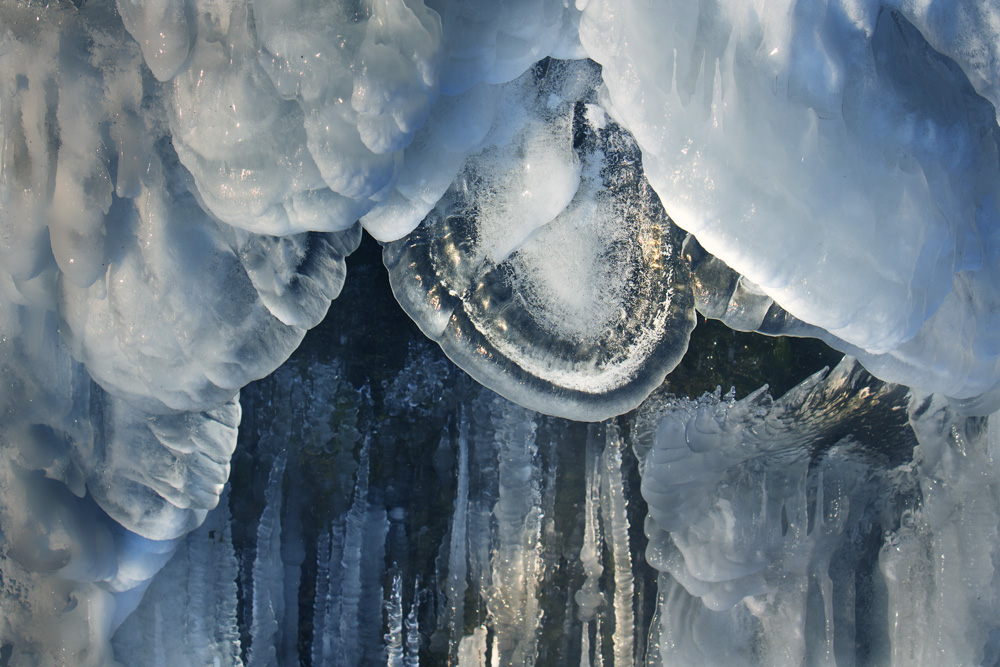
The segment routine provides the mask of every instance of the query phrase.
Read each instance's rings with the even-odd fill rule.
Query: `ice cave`
[[[994,0],[3,0],[0,4],[0,667],[655,666],[1000,666],[1000,223],[1000,8]]]

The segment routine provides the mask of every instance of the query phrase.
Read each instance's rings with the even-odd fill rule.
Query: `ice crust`
[[[898,530],[900,549],[915,552],[928,533],[939,553],[990,552],[991,540],[941,536],[949,509],[960,505],[976,469],[955,464],[934,429],[946,424],[987,450],[995,445],[994,424],[982,434],[955,410],[983,416],[1000,405],[999,14],[992,3],[973,0],[804,2],[561,0],[254,0],[90,0],[44,4],[15,0],[0,6],[0,568],[0,651],[13,644],[13,664],[110,664],[110,638],[182,539],[216,506],[226,480],[240,416],[239,388],[274,371],[323,317],[345,281],[345,261],[366,230],[382,242],[398,300],[427,334],[474,377],[525,406],[578,419],[599,420],[636,408],[680,358],[693,322],[692,306],[739,329],[820,338],[857,357],[873,374],[928,395],[911,420],[927,458],[920,465],[958,490],[955,497],[926,482],[924,514]],[[709,497],[721,480],[755,465],[734,443],[751,443],[767,461],[785,456],[730,413],[746,408],[776,414],[759,396],[737,405],[692,408],[683,464],[649,463],[652,522],[672,534],[658,562],[675,580],[663,583],[664,604],[676,609],[730,608],[806,562],[816,573],[830,565],[819,556],[857,516],[831,515],[821,531],[775,535],[776,515],[765,513],[763,533],[731,536],[727,551],[698,537],[743,519],[750,502]],[[959,597],[972,593],[941,573],[904,573],[911,560],[888,552],[882,560],[894,608],[906,608],[909,578],[954,588],[956,598],[935,611],[975,619]],[[781,473],[755,478],[768,492],[857,481],[838,478],[859,463],[848,446],[825,481],[816,482],[800,455]],[[766,610],[749,604],[730,623],[773,622],[773,645],[794,646]],[[352,530],[378,534],[386,517],[358,508]],[[460,640],[468,660],[487,651],[479,632]],[[686,489],[668,513],[658,480]],[[679,437],[676,418],[659,439],[665,457]],[[689,282],[685,262],[697,256],[696,244],[709,253]],[[667,215],[691,235],[686,255]],[[969,577],[990,574],[977,555]],[[970,634],[949,655],[981,642]],[[894,647],[923,639],[900,634]],[[701,520],[691,513],[715,502]]]

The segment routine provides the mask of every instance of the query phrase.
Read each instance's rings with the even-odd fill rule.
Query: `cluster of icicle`
[[[346,401],[356,412],[366,400],[336,377],[339,364],[325,370],[314,367],[311,381],[282,370],[269,391],[254,399],[273,404],[275,417],[260,420],[255,456],[271,463],[260,497],[256,528],[239,574],[233,569],[213,573],[190,567],[180,556],[170,563],[171,582],[157,580],[155,595],[148,595],[115,639],[116,657],[125,664],[137,663],[146,652],[168,665],[194,654],[176,651],[180,641],[201,647],[206,632],[230,639],[231,657],[221,659],[221,665],[276,666],[304,660],[313,665],[360,664],[414,665],[445,660],[461,665],[532,664],[557,659],[565,650],[590,664],[627,665],[644,641],[634,616],[636,545],[630,541],[626,482],[629,452],[616,427],[590,426],[568,436],[560,431],[568,422],[548,421],[489,392],[473,393],[452,409],[430,408],[453,423],[428,446],[456,476],[454,495],[439,498],[446,537],[429,565],[388,558],[389,554],[411,554],[420,534],[398,530],[418,507],[388,507],[386,485],[397,483],[374,470],[375,441],[330,433],[319,436],[300,419],[308,411],[320,423],[331,423],[332,412],[314,409]],[[349,486],[350,501],[328,521],[312,519],[312,510],[295,498],[303,478],[285,444],[305,439],[302,447],[331,449],[359,457]],[[441,383],[425,350],[397,378],[400,391],[390,390],[386,409],[409,415],[428,408],[408,403],[412,397]],[[197,548],[207,537],[233,566],[229,508],[219,508],[202,529],[188,537],[185,553]],[[226,594],[213,599],[221,611],[209,619],[185,591],[207,589],[211,576],[230,581]],[[559,481],[561,465],[579,445],[587,452],[579,467],[586,489]],[[542,635],[553,609],[559,610],[563,646],[549,646]],[[567,575],[571,586],[555,596],[549,588]],[[199,635],[182,620],[194,615],[205,625]],[[312,628],[305,655],[300,641],[302,624]],[[305,617],[299,617],[302,599],[312,600]],[[569,557],[562,574],[553,558]],[[306,389],[310,401],[288,400]],[[611,582],[601,578],[605,568],[614,573]],[[575,515],[576,503],[583,503],[585,514]],[[173,640],[156,640],[169,630]],[[243,602],[237,623],[237,596]],[[538,429],[547,431],[541,444]]]
[[[401,481],[379,475],[372,439],[329,432],[318,438],[300,424],[304,411],[330,425],[330,407],[345,400],[358,411],[367,399],[337,378],[338,366],[313,368],[310,382],[288,371],[260,401],[275,401],[276,414],[257,454],[272,461],[262,497],[251,562],[238,577],[243,596],[244,655],[249,665],[279,665],[306,659],[311,665],[356,664],[539,664],[568,659],[581,665],[746,665],[803,663],[909,665],[935,659],[951,664],[993,664],[1000,655],[994,620],[1000,610],[1000,582],[992,562],[1000,555],[998,432],[992,420],[960,416],[944,399],[875,380],[850,358],[773,400],[763,388],[742,399],[712,393],[694,401],[658,393],[622,428],[614,422],[585,426],[532,414],[485,390],[453,401],[436,360],[425,352],[413,354],[386,397],[387,412],[451,421],[442,434],[421,445],[436,462],[427,466],[454,474],[454,485],[432,510],[447,535],[428,563],[407,562],[398,555],[413,553],[421,532],[401,530],[418,506],[390,504],[388,487]],[[182,632],[199,651],[229,651],[219,664],[239,664],[235,576],[226,509],[219,509],[169,566],[173,583],[159,582],[114,641],[119,657],[128,664],[141,652],[171,656],[164,632]],[[287,468],[285,443],[315,437],[306,447],[358,454],[347,501],[329,522],[305,522],[311,511],[296,498],[302,475]],[[218,573],[198,567],[209,544],[231,569]],[[300,655],[303,624],[313,629],[307,655]],[[640,538],[636,503],[648,508]],[[305,388],[311,401],[287,400]],[[300,619],[301,599],[313,601]]]

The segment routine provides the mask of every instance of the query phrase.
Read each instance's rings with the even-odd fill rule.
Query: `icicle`
[[[366,664],[384,656],[382,631],[383,623],[383,599],[384,595],[383,582],[385,574],[385,557],[386,543],[390,526],[387,512],[383,504],[370,503],[365,518],[360,577],[361,586],[357,609],[357,619],[356,623],[360,653],[360,664]]]
[[[314,634],[313,665],[320,666],[333,664],[336,655],[335,650],[339,650],[339,637],[342,605],[343,563],[345,531],[343,525],[332,524],[329,534],[330,546],[325,567],[326,577],[326,595],[324,600],[316,599],[317,614],[322,603],[323,635]]]
[[[542,572],[542,560],[540,550],[541,518],[539,481],[539,464],[536,459],[535,424],[528,412],[507,403],[497,414],[496,442],[499,446],[499,497],[493,513],[497,523],[497,535],[492,561],[492,582],[488,605],[495,629],[494,656],[509,664],[534,664],[537,653],[537,630],[541,619],[537,591]]]
[[[617,426],[609,422],[606,427],[606,444],[603,456],[602,477],[602,513],[605,525],[605,538],[611,551],[614,568],[614,598],[615,628],[613,636],[614,667],[630,667],[634,661],[634,613],[633,608],[634,586],[628,531],[627,505],[624,494],[624,485],[622,471],[622,442]]]
[[[469,493],[468,423],[463,410],[460,415],[458,444],[459,448],[457,489],[451,531],[446,589],[450,630],[449,655],[454,655],[464,632],[464,605],[465,595],[468,587],[467,536]]]
[[[458,651],[458,667],[486,667],[487,663],[487,632],[485,626],[480,626],[475,629],[474,634],[462,638],[459,644]]]
[[[420,646],[419,623],[419,615],[420,578],[418,574],[415,582],[413,600],[405,621],[406,638],[405,645],[405,652],[403,661],[404,667],[419,667],[419,652]]]
[[[324,654],[324,641],[328,619],[327,615],[329,600],[331,535],[329,530],[323,530],[320,534],[317,541],[317,568],[313,620],[313,641],[311,657],[311,665],[323,666]]]
[[[196,616],[202,615],[213,623],[212,627],[205,627],[204,653],[199,656],[199,663],[241,667],[239,630],[237,618],[238,574],[239,566],[232,543],[228,486],[220,498],[220,503],[200,530],[188,537],[189,576],[189,605]],[[195,605],[195,599],[199,599],[204,613],[199,614]],[[195,596],[194,588],[201,588],[200,598]],[[195,572],[203,573],[200,582]]]
[[[399,573],[394,573],[391,588],[385,607],[386,613],[387,631],[384,636],[387,667],[404,667],[403,648],[403,623],[402,600],[402,581]]]
[[[227,489],[221,496],[219,506],[210,513],[201,527],[186,536],[171,559],[150,584],[136,610],[125,620],[112,640],[117,661],[124,665],[150,665],[154,667],[187,667],[194,665],[241,667],[239,632],[237,622],[237,587],[238,565],[232,543]]]
[[[593,667],[603,667],[603,636],[602,619],[601,615],[597,615],[594,622],[595,626],[595,639],[593,652],[594,658]]]
[[[468,451],[470,479],[468,521],[466,541],[469,573],[467,578],[478,602],[475,609],[468,611],[475,614],[478,621],[483,623],[483,605],[487,603],[492,579],[492,556],[495,539],[493,509],[498,497],[498,461],[492,421],[492,411],[497,398],[484,392],[472,406],[468,421],[469,431]]]
[[[600,526],[598,522],[598,516],[600,500],[600,475],[598,471],[600,456],[591,426],[586,446],[584,529],[584,539],[580,554],[580,558],[585,578],[580,590],[575,593],[575,600],[579,608],[578,615],[583,625],[581,636],[581,667],[591,667],[590,631],[598,609],[603,603],[604,597],[600,590],[600,579],[602,574]]]
[[[248,667],[278,667],[277,648],[284,609],[284,570],[281,558],[281,524],[282,486],[286,455],[282,451],[275,460],[269,475],[268,486],[265,492],[265,507],[260,520],[257,535],[257,550],[253,568],[253,594],[251,635],[252,639],[248,659]]]
[[[303,532],[303,522],[294,518],[305,516],[304,498],[302,494],[293,492],[285,500],[284,516],[293,518],[282,525],[281,546],[281,561],[283,565],[284,589],[283,617],[279,622],[279,636],[282,640],[276,645],[279,665],[296,665],[300,663],[298,648],[299,614],[299,595],[301,587],[302,569],[306,557]],[[291,489],[297,489],[302,479],[301,471],[294,460],[286,469],[286,477]]]
[[[342,571],[342,582],[339,614],[330,620],[338,626],[331,658],[335,656],[345,664],[360,664],[361,648],[358,630],[359,606],[362,590],[362,561],[367,512],[369,478],[369,441],[366,437],[361,449],[353,503],[347,515],[343,545],[343,559],[340,567]]]

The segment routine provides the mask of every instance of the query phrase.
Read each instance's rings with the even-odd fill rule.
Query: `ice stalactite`
[[[614,569],[614,589],[613,602],[615,623],[613,637],[614,667],[628,667],[634,664],[634,589],[633,566],[629,544],[627,506],[623,477],[622,454],[624,445],[617,426],[610,423],[604,426],[606,434],[605,447],[601,462],[601,505],[605,538],[608,542]]]
[[[323,546],[318,555],[316,590],[313,617],[313,627],[314,631],[311,655],[313,665],[326,665],[333,661],[338,647],[341,613],[341,597],[343,577],[342,562],[344,547],[344,526],[334,525],[322,533]]]
[[[385,508],[371,503],[369,482],[370,466],[369,444],[366,439],[361,449],[353,501],[346,516],[335,519],[330,528],[320,533],[313,613],[313,635],[311,653],[312,665],[349,664],[367,664],[374,660],[384,660],[386,655],[383,641],[383,586],[385,547],[389,524]]]
[[[256,555],[253,566],[252,624],[251,633],[253,638],[248,655],[248,667],[279,667],[278,649],[280,645],[282,624],[285,611],[285,569],[281,558],[283,482],[287,455],[282,451],[275,459],[272,465],[265,494],[265,507],[258,526],[256,545]]]
[[[467,529],[469,502],[469,428],[467,419],[463,411],[459,418],[457,487],[454,510],[450,533],[447,581],[446,588],[447,592],[450,633],[450,644],[456,648],[464,633],[465,619],[465,595],[468,588]]]
[[[331,596],[330,587],[331,535],[329,529],[325,529],[320,532],[317,540],[316,575],[312,623],[313,641],[310,653],[311,665],[323,665],[323,657],[328,652],[324,649],[326,642],[326,627],[329,620],[327,614]]]
[[[487,667],[487,630],[485,626],[478,626],[471,635],[466,636],[461,641],[458,648],[458,667]]]
[[[353,503],[345,519],[342,561],[339,565],[341,580],[339,615],[331,619],[336,630],[331,660],[343,659],[347,664],[360,664],[362,648],[359,635],[359,619],[362,590],[362,568],[375,564],[364,561],[365,531],[368,503],[369,475],[369,443],[366,439],[361,450]]]
[[[421,583],[420,577],[416,576],[414,584],[413,599],[404,623],[406,633],[403,660],[403,667],[419,667],[420,634],[419,615]]]
[[[393,577],[385,608],[387,630],[384,636],[386,660],[387,667],[404,667],[403,638],[404,629],[402,595],[402,581],[400,576],[397,572]]]
[[[385,559],[386,543],[389,526],[386,508],[376,502],[372,502],[365,513],[365,524],[363,558],[364,567],[361,572],[360,597],[358,607],[358,639],[363,662],[371,662],[382,658],[384,654],[381,629],[383,625],[382,583],[386,573]]]
[[[574,599],[578,607],[579,618],[582,623],[581,642],[581,667],[591,667],[591,635],[593,626],[595,664],[602,665],[602,657],[600,618],[597,614],[597,610],[605,601],[600,588],[600,580],[603,573],[602,556],[602,541],[600,531],[600,454],[595,437],[588,437],[586,445],[585,478],[584,531],[583,546],[580,552],[580,559],[585,578],[581,587],[575,594]]]
[[[537,427],[530,413],[512,404],[498,404],[494,412],[499,475],[498,482],[498,499],[493,511],[496,522],[496,536],[492,556],[492,579],[487,604],[495,633],[494,648],[508,665],[533,665],[537,655],[537,633],[540,621],[538,587],[544,565],[541,558],[541,499],[535,435]]]

